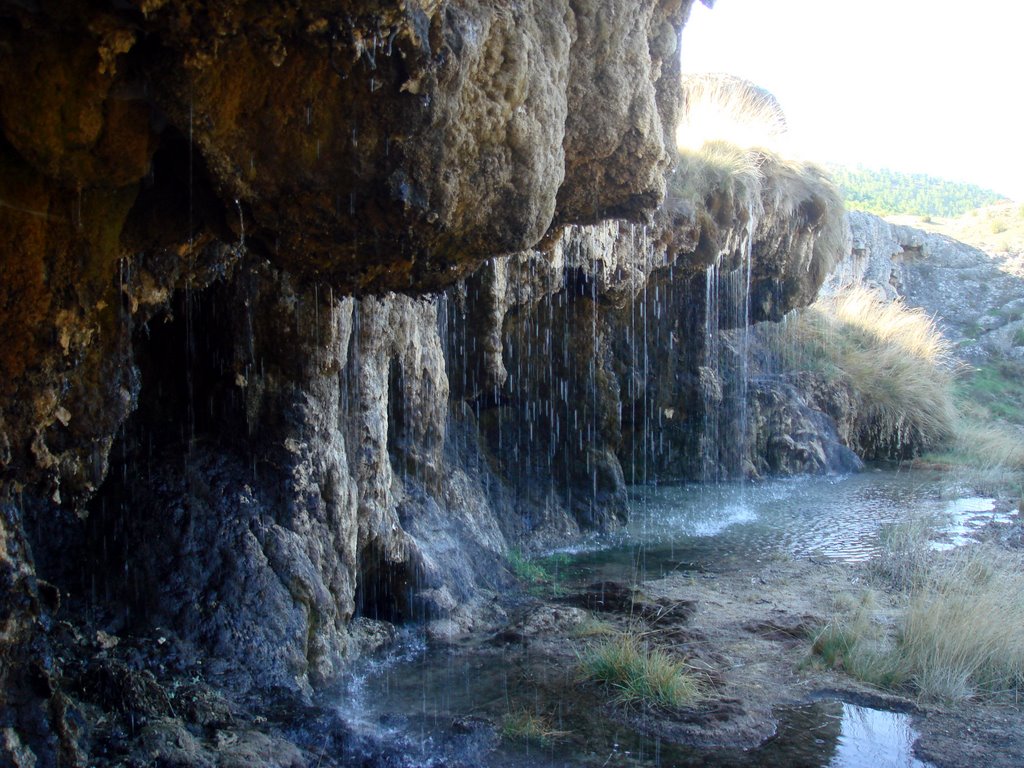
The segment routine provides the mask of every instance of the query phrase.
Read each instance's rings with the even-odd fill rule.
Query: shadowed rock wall
[[[83,2],[0,5],[0,395],[0,595],[6,618],[0,638],[0,690],[5,698],[0,755],[13,764],[84,763],[97,742],[97,711],[143,717],[114,688],[89,684],[98,672],[50,651],[71,646],[55,615],[89,623],[92,638],[158,635],[175,657],[205,659],[204,676],[232,696],[273,689],[303,696],[334,678],[356,651],[352,619],[426,620],[435,634],[456,635],[501,610],[489,600],[508,578],[497,564],[511,543],[538,545],[624,520],[626,484],[655,471],[681,476],[693,469],[694,409],[704,342],[704,269],[712,262],[733,273],[752,251],[752,317],[774,317],[813,292],[821,278],[810,255],[822,227],[816,202],[791,208],[764,197],[743,205],[719,193],[653,215],[665,194],[679,94],[676,43],[689,0],[533,2],[266,3],[153,0],[112,5]]]

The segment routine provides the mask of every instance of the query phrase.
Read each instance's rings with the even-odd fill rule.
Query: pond
[[[887,527],[912,519],[935,518],[941,547],[962,544],[969,530],[996,518],[993,499],[977,496],[968,487],[950,487],[948,475],[930,471],[870,472],[840,477],[805,477],[770,480],[759,484],[667,485],[638,488],[631,493],[630,523],[614,537],[594,538],[560,552],[571,555],[573,567],[590,572],[591,581],[607,579],[630,582],[662,577],[675,570],[723,569],[773,557],[814,557],[850,561],[865,560],[878,552],[881,532]]]
[[[403,639],[384,656],[364,661],[348,680],[338,713],[362,740],[353,760],[368,765],[409,766],[807,766],[811,768],[880,768],[884,766],[925,766],[913,756],[914,733],[907,714],[874,709],[832,697],[809,701],[775,710],[775,734],[754,750],[681,746],[648,736],[593,700],[593,693],[574,683],[572,665],[551,665],[550,658],[529,649],[479,641],[463,647],[429,648],[415,628],[408,628]],[[638,489],[632,496],[633,517],[625,531],[550,554],[547,564],[568,588],[603,580],[636,582],[680,571],[720,571],[778,557],[862,560],[876,553],[883,528],[913,516],[940,514],[950,545],[972,526],[993,518],[993,502],[961,488],[950,491],[941,475],[920,472],[871,472],[849,477],[782,480],[755,485],[666,486]],[[549,739],[502,739],[496,731],[520,714],[543,713]]]

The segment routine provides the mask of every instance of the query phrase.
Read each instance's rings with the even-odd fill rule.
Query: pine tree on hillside
[[[908,174],[890,170],[831,165],[827,167],[833,180],[843,195],[848,208],[883,215],[956,216],[976,208],[992,204],[1004,199],[1002,195],[976,185],[952,181],[924,174]]]

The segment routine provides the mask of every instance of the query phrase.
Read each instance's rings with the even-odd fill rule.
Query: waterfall
[[[723,257],[733,255],[727,252],[721,254],[705,271],[703,346],[703,364],[699,368],[699,384],[703,413],[700,446],[701,480],[706,483],[719,481],[728,477],[745,477],[744,467],[749,449],[749,391],[751,332],[751,297],[753,265],[753,244],[756,222],[752,202],[748,206],[745,227],[738,245],[738,262],[723,275]]]
[[[706,268],[705,287],[704,349],[705,363],[700,369],[700,390],[703,409],[703,432],[700,443],[701,461],[701,480],[706,483],[717,481],[719,477],[719,429],[721,398],[720,382],[719,295],[719,271],[717,261]]]

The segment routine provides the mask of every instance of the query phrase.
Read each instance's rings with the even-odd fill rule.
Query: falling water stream
[[[386,744],[389,757],[380,764],[410,766],[472,765],[493,766],[739,766],[791,765],[838,768],[924,767],[911,750],[916,737],[907,714],[879,710],[828,697],[776,710],[777,730],[763,745],[751,750],[679,746],[638,732],[595,704],[591,694],[572,679],[573,670],[551,665],[546,656],[496,643],[434,648],[413,627],[387,655],[363,662],[340,695],[339,715],[365,743]],[[569,589],[604,579],[635,583],[677,571],[708,572],[733,570],[745,563],[781,556],[859,561],[877,551],[881,529],[910,515],[943,513],[945,541],[951,545],[973,527],[995,518],[993,500],[949,490],[938,474],[922,472],[868,472],[841,478],[815,477],[746,484],[647,486],[633,491],[631,524],[617,536],[596,538],[558,554],[559,577]],[[560,736],[545,746],[502,740],[493,729],[511,712],[523,709],[554,714],[551,724]]]

